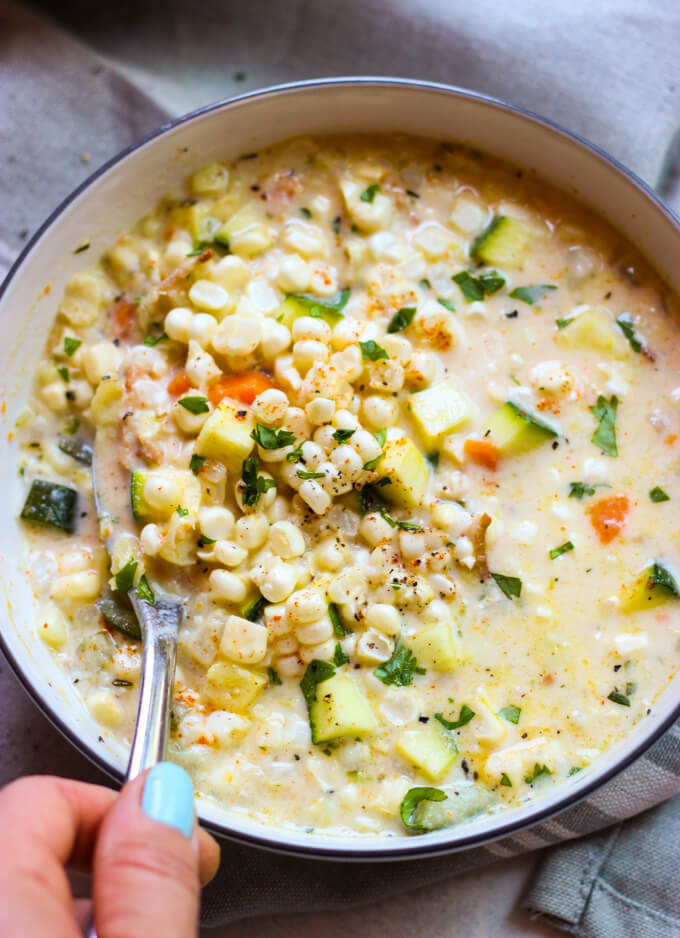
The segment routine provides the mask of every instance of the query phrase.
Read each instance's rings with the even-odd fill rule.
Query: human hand
[[[171,763],[162,763],[127,784],[119,794],[104,787],[55,777],[37,776],[16,780],[0,791],[0,935],[27,938],[82,938],[82,924],[89,916],[89,901],[72,899],[65,868],[92,873],[95,924],[99,938],[189,938],[197,934],[200,888],[213,878],[219,865],[219,847],[211,836],[196,826],[193,810],[193,788],[186,772]]]

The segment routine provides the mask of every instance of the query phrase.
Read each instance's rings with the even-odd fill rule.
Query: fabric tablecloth
[[[42,4],[95,48],[98,54],[24,10],[0,0],[0,277],[26,237],[69,190],[108,157],[163,121],[163,117],[248,88],[283,80],[334,74],[395,74],[445,81],[493,94],[544,113],[602,145],[673,199],[677,197],[680,99],[675,58],[680,31],[680,10],[659,2],[557,0],[550,5],[528,0],[504,7],[487,0],[472,5],[446,0],[425,0],[416,7],[408,0],[349,0],[310,4],[303,0],[189,4],[167,0],[162,10],[149,0],[122,0],[117,5]],[[554,820],[492,845],[442,858],[396,864],[345,864],[298,860],[225,843],[222,871],[204,894],[204,922],[212,924],[275,912],[340,908],[397,894],[509,856],[555,844],[594,831],[605,831],[547,850],[525,903],[530,911],[575,934],[598,938],[680,936],[680,910],[673,877],[680,864],[680,802],[677,798],[644,814],[638,814],[680,791],[680,728],[673,728],[624,774]],[[55,770],[94,779],[98,774],[63,743],[27,701],[4,665],[0,670],[2,710],[15,716],[2,724],[10,754],[0,781],[20,772]]]

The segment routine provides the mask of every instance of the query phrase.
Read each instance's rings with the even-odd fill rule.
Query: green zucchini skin
[[[36,478],[32,483],[20,516],[24,520],[32,523],[53,526],[71,534],[75,532],[78,500],[78,494],[76,490],[60,484]]]
[[[59,449],[77,461],[87,466],[91,466],[93,461],[93,450],[91,445],[82,439],[75,439],[61,436],[59,439],[58,444]]]
[[[137,640],[141,640],[141,630],[137,619],[132,609],[127,607],[113,596],[104,596],[97,600],[96,604],[100,612],[108,625],[124,633]]]

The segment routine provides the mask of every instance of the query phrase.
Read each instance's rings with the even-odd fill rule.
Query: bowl
[[[508,161],[558,187],[606,219],[640,249],[667,284],[680,293],[680,223],[645,184],[597,148],[538,116],[496,100],[448,86],[399,79],[339,78],[279,86],[213,105],[173,121],[105,165],[58,207],[29,242],[0,288],[0,326],[4,340],[0,351],[2,451],[0,482],[6,495],[0,506],[0,644],[24,686],[47,716],[81,752],[117,780],[123,775],[127,752],[105,741],[65,674],[61,673],[35,629],[33,596],[19,551],[21,494],[16,470],[18,449],[11,429],[29,394],[31,377],[68,278],[83,265],[83,257],[73,251],[86,240],[91,244],[87,258],[95,258],[163,195],[206,161],[237,156],[282,139],[301,134],[401,132],[465,144]],[[208,799],[198,797],[197,807],[202,823],[219,835],[252,845],[295,854],[351,860],[406,858],[439,854],[482,844],[517,832],[570,806],[626,768],[680,716],[680,674],[628,736],[576,776],[523,805],[420,836],[330,836],[272,827],[234,817]]]

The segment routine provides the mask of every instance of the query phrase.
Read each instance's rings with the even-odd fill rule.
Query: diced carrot
[[[136,326],[136,306],[124,297],[122,297],[114,303],[112,313],[113,337],[124,340],[131,340]]]
[[[217,406],[226,396],[244,404],[251,405],[256,397],[264,391],[275,386],[271,379],[264,373],[255,371],[234,375],[224,375],[219,378],[208,388],[207,395],[213,406]]]
[[[587,510],[591,523],[597,533],[602,544],[608,543],[620,533],[626,522],[630,507],[629,498],[623,494],[615,494],[601,499],[591,504]]]
[[[471,460],[492,470],[496,470],[501,454],[499,448],[491,442],[486,440],[467,439],[464,444],[464,451]]]
[[[191,383],[185,372],[179,372],[169,383],[167,387],[168,393],[173,396],[179,396],[187,392],[191,387]]]

